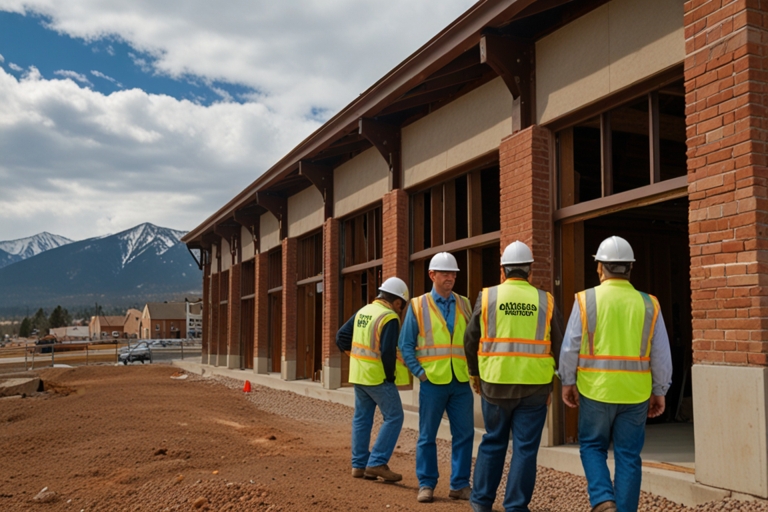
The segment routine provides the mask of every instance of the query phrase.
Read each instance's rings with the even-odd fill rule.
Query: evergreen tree
[[[33,330],[36,329],[39,331],[39,335],[42,336],[47,335],[48,333],[49,324],[47,316],[41,307],[35,314],[31,321],[31,326]]]
[[[68,326],[70,324],[71,320],[70,316],[67,310],[58,305],[53,311],[48,319],[50,328],[56,328]]]
[[[25,338],[29,337],[32,328],[31,325],[30,319],[25,316],[21,323],[19,330],[19,337]]]

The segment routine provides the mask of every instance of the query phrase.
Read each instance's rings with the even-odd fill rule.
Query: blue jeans
[[[649,403],[648,401],[638,404],[613,404],[596,401],[580,395],[579,426],[580,455],[588,483],[588,490],[591,507],[609,500],[616,502],[618,512],[636,512],[638,507],[642,474],[640,453],[644,445],[645,427]],[[612,483],[607,463],[608,447],[613,440],[615,467],[614,482]]]
[[[473,510],[491,512],[504,467],[511,431],[512,437],[512,455],[503,505],[506,511],[528,512],[535,484],[537,467],[537,456],[543,428],[547,417],[547,403],[548,394],[537,394],[517,400],[510,400],[503,406],[493,404],[482,398],[482,410],[486,430],[479,447],[475,467],[473,488],[471,498]]]
[[[419,394],[419,434],[416,453],[416,473],[420,487],[435,488],[439,477],[437,458],[436,436],[443,414],[447,411],[452,439],[450,489],[457,490],[469,486],[474,432],[473,407],[474,400],[469,383],[461,383],[454,377],[451,383],[443,385],[432,384],[428,381],[421,382]]]
[[[404,417],[400,395],[394,383],[385,382],[376,386],[367,386],[355,384],[355,407],[352,425],[352,437],[351,441],[352,457],[352,468],[374,467],[387,464],[395,448],[402,426]],[[376,406],[380,408],[384,420],[374,444],[373,450],[369,451],[371,434]]]

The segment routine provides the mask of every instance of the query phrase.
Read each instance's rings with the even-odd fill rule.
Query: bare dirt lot
[[[469,503],[448,500],[449,446],[440,440],[442,478],[431,505],[416,503],[417,482],[414,474],[415,432],[404,429],[390,467],[404,474],[404,480],[396,485],[350,478],[349,439],[352,409],[258,386],[246,396],[235,381],[190,375],[184,380],[172,379],[179,370],[168,365],[110,366],[41,369],[46,391],[30,397],[0,400],[0,510],[125,511],[205,510],[216,511],[373,510],[469,510]],[[531,508],[534,512],[589,510],[584,479],[540,467],[537,488]],[[727,501],[699,507],[695,510],[768,510],[764,504]],[[641,510],[692,510],[651,495],[643,494]]]

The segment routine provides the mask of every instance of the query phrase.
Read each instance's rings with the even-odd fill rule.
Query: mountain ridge
[[[48,250],[63,246],[73,242],[73,241],[65,237],[45,231],[32,236],[8,241],[0,241],[0,268],[29,258],[35,256]]]

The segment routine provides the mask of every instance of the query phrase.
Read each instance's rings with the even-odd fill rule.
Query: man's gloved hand
[[[426,382],[428,379],[426,373],[422,373],[419,377],[419,380],[422,382]]]
[[[470,376],[470,382],[471,386],[475,393],[479,395],[481,394],[481,390],[480,377],[478,376]]]
[[[653,418],[660,416],[664,412],[665,408],[665,396],[661,396],[651,395],[649,404],[648,417]]]

